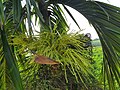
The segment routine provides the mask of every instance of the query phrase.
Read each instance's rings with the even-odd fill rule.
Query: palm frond
[[[19,71],[16,65],[15,60],[12,53],[8,44],[8,41],[7,41],[4,29],[2,30],[0,30],[1,34],[1,37],[3,46],[3,50],[5,57],[7,65],[9,69],[9,72],[11,76],[12,81],[14,84],[15,88],[19,90],[23,90],[22,83],[20,77]]]
[[[107,77],[107,79],[109,87],[110,90],[115,90],[115,82],[117,81],[118,84],[120,84],[120,64],[119,59],[120,53],[119,55],[120,49],[120,25],[119,27],[120,19],[120,8],[110,5],[100,2],[95,1],[91,1],[81,2],[77,0],[73,0],[75,1],[71,1],[68,3],[63,1],[63,2],[60,3],[64,3],[69,6],[75,9],[85,16],[88,20],[94,27],[98,34],[102,45],[104,57],[103,58],[104,65],[103,63],[104,70],[103,71],[105,76],[103,77]]]
[[[69,10],[70,9],[66,9],[68,8],[64,5],[63,6],[64,8],[73,20],[76,24],[81,31],[81,29],[79,25],[76,20],[75,20],[73,16]]]
[[[0,7],[0,10],[1,10],[0,12],[3,14],[0,14],[0,22],[1,24],[0,24],[0,35],[1,37],[0,38],[1,38],[1,40],[0,43],[2,42],[2,44],[0,44],[1,47],[0,48],[4,49],[1,51],[0,52],[2,52],[3,55],[1,55],[2,56],[1,59],[2,61],[0,61],[1,62],[1,66],[0,69],[2,70],[1,68],[3,67],[4,69],[3,69],[3,73],[1,73],[2,75],[1,76],[4,77],[4,79],[2,84],[4,85],[4,89],[7,88],[7,85],[6,84],[7,82],[6,82],[7,80],[5,80],[6,77],[6,72],[9,74],[11,79],[8,79],[11,80],[12,84],[13,84],[13,86],[15,89],[18,89],[18,90],[23,90],[23,87],[22,87],[22,82],[21,82],[20,74],[19,74],[19,71],[17,65],[16,65],[16,61],[13,55],[12,51],[11,51],[12,49],[10,47],[8,43],[8,39],[7,39],[8,36],[7,35],[9,33],[10,36],[11,32],[8,30],[13,29],[11,28],[13,25],[12,25],[12,22],[9,22],[14,19],[11,19],[10,13],[9,13],[11,8],[9,8],[9,9],[7,8],[7,3],[0,1],[0,3],[1,5],[0,5],[1,7]],[[8,16],[9,16],[9,20],[7,22]],[[6,8],[3,8],[2,6],[6,7]],[[8,10],[5,9],[7,8]],[[11,26],[9,27],[9,25]],[[8,29],[8,27],[10,28]],[[3,57],[5,57],[3,58]],[[8,71],[8,70],[10,70]],[[6,5],[5,5],[6,4]],[[3,16],[4,15],[4,16]],[[3,76],[2,76],[3,75]],[[12,86],[11,87],[12,87]]]

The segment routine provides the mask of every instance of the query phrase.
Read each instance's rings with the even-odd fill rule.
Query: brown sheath
[[[60,63],[56,61],[49,58],[45,56],[40,55],[36,55],[35,58],[35,60],[33,60],[37,63],[42,64],[48,64],[53,65],[58,64]]]

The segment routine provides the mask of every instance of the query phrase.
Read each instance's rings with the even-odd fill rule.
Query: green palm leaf
[[[87,1],[82,1],[84,2],[77,0],[73,0],[68,2],[67,1],[63,1],[59,3],[63,3],[69,6],[70,6],[78,11],[85,16],[88,20],[93,26],[97,32],[98,34],[102,45],[104,58],[103,59],[104,64],[103,65],[103,71],[105,76],[103,77],[106,77],[109,85],[109,89],[111,90],[115,90],[115,80],[120,86],[120,63],[119,59],[120,53],[119,55],[120,49],[120,25],[119,27],[120,19],[120,8],[110,5],[101,2]]]
[[[3,49],[6,61],[9,71],[9,72],[11,76],[12,82],[13,80],[14,85],[17,90],[23,90],[23,89],[20,77],[19,71],[14,60],[15,60],[10,49],[9,44],[8,46],[8,41],[7,41],[4,29],[2,30],[0,30],[1,34],[2,43],[3,45]]]
[[[8,32],[10,36],[11,32],[8,31],[13,28],[10,28],[14,25],[12,24],[14,23],[10,22],[12,20],[9,12],[11,12],[10,10],[11,8],[8,9],[7,6],[7,1],[6,3],[1,1],[0,2],[0,37],[1,35],[0,40],[1,38],[0,43],[0,57],[1,55],[0,60],[0,71],[3,71],[0,74],[0,79],[2,83],[1,85],[3,85],[1,89],[6,89],[8,88],[10,84],[10,82],[8,86],[8,84],[6,84],[8,80],[12,80],[10,81],[13,85],[14,86],[10,86],[9,90],[12,87],[16,89],[17,90],[23,90],[23,88],[19,72],[16,62],[15,57],[14,57],[12,52],[8,43],[7,36],[8,38],[7,34]],[[9,75],[10,79],[7,78],[6,80],[6,78],[9,74],[10,76]],[[6,8],[3,7],[6,5]]]

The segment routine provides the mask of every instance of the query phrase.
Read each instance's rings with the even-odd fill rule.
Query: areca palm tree
[[[63,16],[62,10],[58,4],[62,4],[65,9],[70,15],[72,19],[76,22],[65,5],[67,5],[75,9],[81,13],[93,26],[98,34],[102,45],[103,53],[103,66],[102,70],[103,76],[104,87],[108,84],[110,90],[115,90],[115,86],[116,82],[120,87],[120,65],[119,56],[120,48],[119,50],[120,40],[120,25],[119,27],[120,19],[120,8],[97,1],[79,0],[25,0],[25,5],[21,4],[21,0],[0,0],[0,34],[1,38],[0,45],[1,45],[0,50],[0,79],[4,81],[0,84],[2,89],[7,89],[10,85],[6,83],[11,83],[12,87],[10,88],[18,90],[23,90],[23,86],[22,84],[27,85],[32,87],[26,87],[26,89],[30,89],[34,88],[35,89],[39,88],[38,84],[39,80],[38,74],[42,76],[42,74],[38,72],[46,71],[48,70],[40,69],[45,65],[39,65],[32,62],[32,60],[35,56],[33,52],[35,52],[56,60],[61,64],[61,67],[65,73],[64,72],[66,82],[70,81],[66,78],[70,76],[66,74],[69,71],[76,78],[76,82],[80,80],[86,89],[88,88],[87,85],[86,80],[88,80],[88,83],[91,75],[91,72],[89,72],[89,68],[90,68],[88,60],[89,56],[85,55],[88,51],[84,49],[84,40],[81,39],[82,36],[74,35],[76,36],[68,35],[67,32],[69,28]],[[36,30],[40,33],[38,36],[34,35],[34,27],[32,19],[35,16],[35,23],[38,23],[40,30]],[[52,68],[49,66],[45,66],[47,68]],[[21,81],[26,81],[25,84]],[[42,85],[47,82],[44,81]],[[28,27],[25,25],[28,24]],[[44,73],[47,74],[49,73]]]

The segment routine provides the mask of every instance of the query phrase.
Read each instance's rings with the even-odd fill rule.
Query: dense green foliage
[[[79,89],[84,87],[88,88],[89,87],[87,86],[84,86],[86,82],[87,83],[93,82],[89,81],[90,76],[92,76],[93,78],[90,68],[90,61],[89,63],[90,56],[89,54],[90,52],[88,48],[85,49],[84,46],[87,41],[89,41],[88,37],[86,37],[83,35],[74,35],[63,33],[59,34],[61,35],[59,37],[55,31],[52,32],[45,32],[41,33],[35,37],[34,37],[32,41],[31,39],[26,37],[25,35],[21,35],[14,37],[12,45],[15,45],[17,50],[15,52],[18,59],[18,63],[19,67],[21,74],[20,72],[23,82],[25,83],[24,86],[26,89],[43,88],[43,82],[46,81],[45,85],[47,85],[48,82],[49,84],[49,86],[44,86],[44,88],[50,88],[50,90],[57,88],[62,89],[66,89],[66,87],[71,88],[72,90],[73,85],[72,84],[78,83],[82,84],[79,87]],[[32,54],[32,52],[36,52],[39,56],[40,55],[46,56],[52,59],[56,60],[61,64],[56,66],[55,67],[51,65],[44,65],[36,64],[34,63],[36,62],[32,61],[36,55]],[[61,83],[60,82],[61,78],[62,80],[61,84],[57,85],[58,84],[57,82]],[[67,83],[72,85],[71,86],[71,87],[68,85],[66,85]],[[74,82],[69,80],[74,79]],[[53,67],[57,69],[54,71]],[[65,87],[61,87],[63,86],[63,84],[65,84]],[[93,86],[89,86],[90,87],[94,87]],[[27,83],[26,81],[27,79]]]
[[[93,49],[92,62],[91,63],[93,68],[92,71],[97,80],[101,83],[99,83],[103,88],[102,83],[103,83],[102,78],[103,80],[102,75],[103,75],[102,71],[103,65],[102,67],[103,63],[103,54],[102,47],[100,46],[98,45],[100,44],[94,44],[95,46],[94,45]],[[120,89],[117,83],[115,84],[116,90],[120,90]],[[107,83],[105,89],[105,90],[109,90]],[[94,39],[93,42],[94,43],[95,42],[96,43],[96,39],[95,41]],[[100,41],[98,40],[97,40],[97,41]],[[97,42],[99,43],[101,42],[99,42]]]
[[[20,0],[0,0],[0,89],[5,90],[25,90],[23,89],[30,90],[69,90],[100,90],[104,89],[115,90],[120,86],[120,59],[119,61],[120,53],[120,25],[119,27],[120,19],[120,8],[107,4],[101,2],[85,0],[25,0],[25,4],[23,5]],[[93,56],[94,60],[91,59],[91,52],[92,48],[90,44],[90,38],[86,37],[86,35],[76,34],[71,35],[66,33],[69,29],[65,19],[64,13],[58,3],[61,3],[65,9],[77,25],[78,25],[74,18],[65,5],[67,5],[75,9],[79,12],[84,15],[93,26],[97,32],[101,42],[102,50],[100,48],[96,50],[93,47]],[[36,54],[37,55],[47,56],[50,60],[53,59],[59,62],[59,65],[42,65],[34,62]],[[34,26],[38,25],[39,30],[35,30]],[[101,52],[103,52],[103,60],[97,61],[102,57]],[[100,73],[103,75],[99,78]],[[100,70],[101,66],[102,68],[101,73]],[[34,20],[35,25],[33,23]],[[36,36],[35,31],[37,34]]]
[[[98,39],[94,40],[91,41],[93,47],[100,46],[101,46],[100,40]]]
[[[102,66],[103,62],[102,64],[103,60],[103,56],[102,47],[100,46],[96,47],[93,47],[93,53],[92,57],[93,59],[92,63],[94,70],[93,68],[93,72],[96,78],[99,80],[101,75]]]

